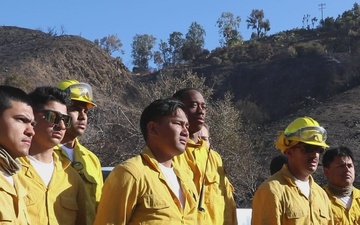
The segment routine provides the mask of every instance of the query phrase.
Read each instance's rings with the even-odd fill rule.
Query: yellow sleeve
[[[101,169],[101,165],[99,160],[100,159],[96,158],[96,166],[98,179],[98,183],[96,187],[96,210],[97,208],[101,198],[103,186],[104,185],[103,182],[103,177]]]
[[[282,213],[280,201],[276,195],[269,190],[264,188],[260,189],[258,189],[255,193],[252,203],[252,217],[251,224],[254,225],[282,225],[281,221]]]
[[[120,165],[114,168],[114,169],[106,180],[103,189],[102,194],[94,224],[95,225],[102,225],[106,224],[117,225],[127,225],[131,217],[132,213],[136,205],[137,201],[138,193],[138,189],[136,180],[130,172]]]

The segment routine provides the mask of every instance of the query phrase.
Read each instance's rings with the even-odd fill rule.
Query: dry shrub
[[[232,100],[232,96],[230,93],[226,93],[224,99],[209,103],[207,120],[210,128],[211,143],[213,147],[222,157],[224,166],[228,176],[235,189],[234,196],[238,207],[250,207],[253,194],[263,177],[264,170],[259,162],[257,153],[254,151],[254,147],[250,138],[249,131],[252,129],[242,121],[242,112],[233,105]]]
[[[296,55],[301,57],[304,56],[310,56],[321,55],[326,53],[325,47],[319,43],[315,43],[304,43],[295,45],[294,47],[296,51]]]
[[[26,76],[22,74],[13,74],[11,75],[6,77],[6,79],[4,81],[4,85],[7,85],[19,88],[25,91],[29,90],[29,85],[27,81]]]
[[[255,41],[249,45],[248,52],[249,57],[253,60],[259,60],[257,61],[263,60],[267,60],[271,59],[274,54],[271,44],[267,43],[262,43]]]

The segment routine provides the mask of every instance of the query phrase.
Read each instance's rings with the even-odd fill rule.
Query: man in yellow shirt
[[[89,202],[87,202],[87,216],[88,224],[92,224],[95,218],[96,210],[98,204],[100,200],[103,184],[103,179],[100,161],[96,155],[85,147],[79,142],[78,137],[82,136],[87,128],[88,118],[87,114],[89,110],[96,106],[93,100],[93,95],[91,86],[86,83],[82,83],[76,80],[64,80],[57,85],[58,88],[69,91],[72,104],[68,108],[68,115],[72,118],[71,126],[67,129],[64,137],[60,144],[55,148],[55,152],[61,157],[59,158],[70,160],[74,168],[78,171],[84,182]]]
[[[14,87],[1,85],[0,88],[0,224],[24,225],[35,224],[30,222],[24,199],[26,195],[26,191],[20,182],[17,175],[20,168],[20,163],[15,159],[27,155],[29,150],[32,139],[35,133],[33,127],[35,124],[33,110],[31,106],[31,101],[28,95],[23,91]]]
[[[233,188],[225,174],[224,168],[221,157],[216,151],[212,150],[206,141],[201,138],[201,130],[205,123],[206,109],[206,103],[201,93],[197,90],[193,88],[186,88],[176,92],[173,97],[180,100],[184,104],[183,108],[189,120],[189,139],[184,154],[178,156],[174,158],[174,162],[183,168],[189,168],[194,183],[200,196],[198,204],[198,225],[232,225],[237,224],[236,211],[236,205],[233,196]]]
[[[335,224],[350,225],[355,225],[360,224],[360,190],[354,187],[353,184],[355,177],[354,157],[352,151],[347,147],[342,146],[333,148],[325,152],[322,159],[323,169],[324,174],[327,178],[328,182],[325,188],[332,204],[331,206]]]
[[[77,171],[72,168],[69,161],[61,161],[53,149],[63,138],[67,127],[71,125],[71,118],[67,113],[67,105],[71,104],[67,92],[54,87],[46,86],[44,87],[39,87],[29,94],[32,102],[36,122],[35,133],[29,151],[29,156],[19,158],[22,165],[22,167],[19,173],[19,178],[22,184],[26,189],[28,193],[25,200],[30,218],[33,224],[40,225],[91,225],[86,223],[85,190],[84,185]]]
[[[282,169],[263,182],[255,193],[252,204],[252,225],[308,225],[312,224],[323,225],[334,225],[331,210],[330,202],[325,192],[313,179],[311,175],[316,171],[319,161],[319,155],[329,146],[326,144],[327,134],[325,129],[318,124],[320,123],[309,117],[299,117],[289,124],[284,132],[280,132],[276,142],[276,148],[286,155],[288,160],[287,164],[283,165]]]
[[[170,225],[192,225],[196,224],[196,200],[197,196],[196,189],[192,181],[187,174],[182,171],[182,168],[178,167],[172,163],[172,157],[183,153],[188,139],[188,121],[184,112],[181,108],[182,103],[177,100],[169,99],[163,100],[156,100],[146,107],[142,113],[140,121],[140,126],[146,145],[141,154],[130,159],[115,167],[106,180],[104,186],[102,195],[94,225],[136,225],[140,224],[155,225],[163,224]]]

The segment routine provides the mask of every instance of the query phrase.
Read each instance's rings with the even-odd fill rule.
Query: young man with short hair
[[[84,134],[88,123],[88,111],[96,106],[93,100],[93,95],[91,85],[75,80],[64,80],[57,85],[57,87],[70,93],[71,104],[68,108],[68,115],[72,118],[71,122],[71,126],[67,128],[64,138],[59,145],[55,147],[55,152],[63,159],[71,160],[73,166],[78,172],[84,181],[88,200],[87,204],[87,219],[89,224],[92,224],[95,218],[96,211],[101,195],[103,184],[103,179],[100,162],[97,156],[79,142],[78,138]]]
[[[326,151],[322,158],[323,170],[324,174],[328,180],[325,190],[330,198],[332,211],[334,216],[334,220],[335,224],[350,225],[360,224],[360,190],[354,187],[353,184],[355,177],[354,156],[350,148],[344,146],[340,146]]]
[[[31,223],[27,211],[24,199],[27,194],[26,190],[21,184],[18,178],[18,172],[21,166],[16,159],[23,156],[27,155],[29,150],[32,139],[35,133],[33,127],[35,124],[33,110],[31,106],[31,100],[25,92],[18,88],[2,85],[0,85],[0,224],[27,225],[36,223]]]
[[[187,168],[191,171],[191,175],[200,196],[198,204],[198,220],[196,224],[201,225],[237,225],[236,206],[233,196],[233,187],[226,176],[222,160],[220,154],[210,148],[209,143],[201,138],[201,130],[204,126],[206,113],[206,103],[201,93],[196,88],[186,88],[176,92],[173,97],[180,100],[184,104],[183,108],[189,121],[189,139],[184,154],[174,157],[174,162],[183,168]]]
[[[155,225],[163,224],[172,225],[192,225],[196,224],[196,203],[197,193],[194,185],[188,174],[184,173],[180,167],[176,167],[172,162],[173,157],[183,153],[189,136],[188,129],[188,120],[182,108],[182,103],[177,100],[169,99],[163,100],[156,100],[144,109],[140,121],[140,126],[146,145],[141,154],[130,159],[115,167],[106,180],[94,225],[103,225],[107,224],[118,225],[142,224]]]
[[[39,87],[29,94],[33,104],[34,113],[37,124],[35,127],[35,134],[30,147],[28,156],[20,158],[22,168],[19,174],[19,179],[28,192],[26,199],[26,203],[29,215],[34,225],[91,225],[86,223],[86,209],[85,205],[86,199],[84,185],[79,175],[71,166],[69,161],[61,161],[53,149],[63,138],[67,127],[71,126],[71,118],[67,113],[67,107],[70,102],[69,96],[66,92],[54,87],[47,86],[43,87]]]

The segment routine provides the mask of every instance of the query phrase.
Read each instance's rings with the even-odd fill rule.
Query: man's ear
[[[323,167],[323,172],[326,177],[329,178],[329,168]]]
[[[284,153],[287,157],[288,158],[292,157],[293,153],[293,149],[291,148],[289,148],[285,150]]]
[[[157,125],[154,121],[150,121],[149,123],[148,121],[147,127],[147,131],[149,135],[156,135],[157,133]]]

